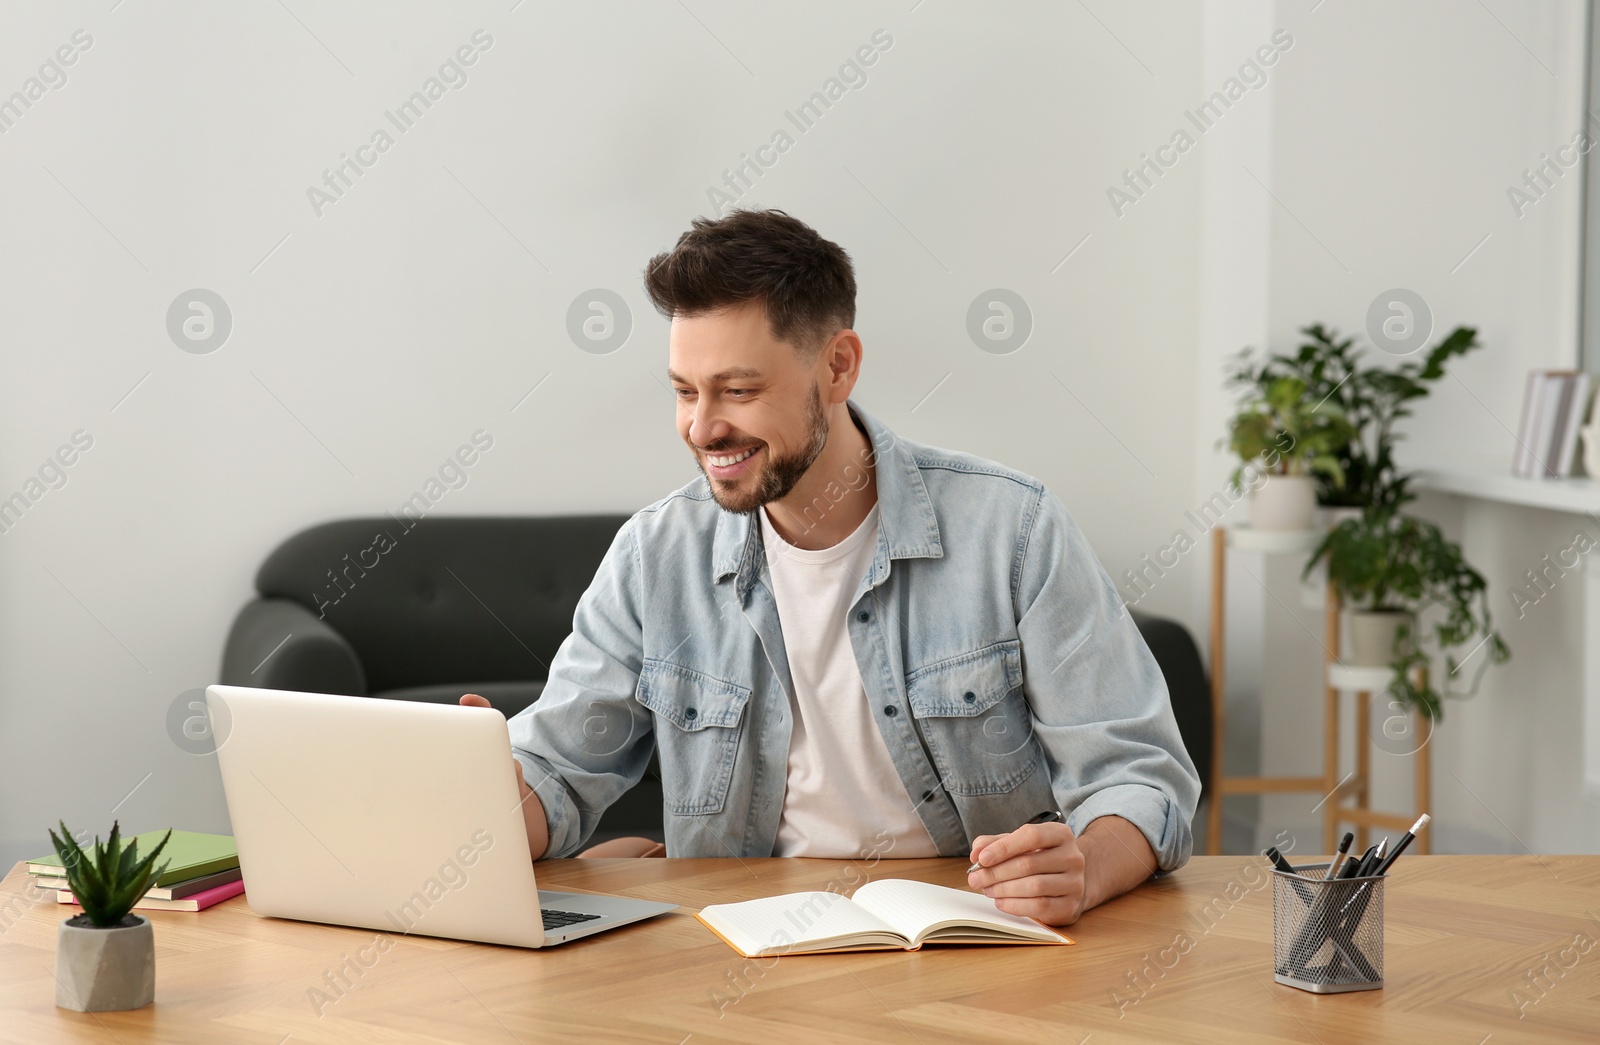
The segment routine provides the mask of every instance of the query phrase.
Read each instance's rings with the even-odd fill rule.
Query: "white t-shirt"
[[[831,548],[805,551],[788,543],[774,530],[765,508],[759,510],[767,559],[793,683],[791,701],[794,718],[788,760],[787,784],[774,855],[784,857],[860,858],[871,853],[896,858],[938,856],[937,847],[918,816],[872,715],[846,626],[852,600],[876,553],[879,510],[876,504],[853,533]]]

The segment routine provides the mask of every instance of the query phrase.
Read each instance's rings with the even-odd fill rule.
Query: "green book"
[[[157,866],[167,862],[167,869],[150,883],[152,887],[163,887],[200,876],[238,867],[239,863],[235,842],[232,836],[173,830],[170,839],[157,858]],[[62,862],[56,854],[30,860],[27,869],[30,874],[60,876],[64,874]],[[160,842],[166,830],[143,832],[135,837],[141,858]],[[85,853],[92,851],[90,845],[84,845]]]

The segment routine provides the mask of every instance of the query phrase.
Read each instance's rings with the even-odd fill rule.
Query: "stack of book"
[[[1578,433],[1586,416],[1592,383],[1589,375],[1575,371],[1536,370],[1529,373],[1524,399],[1513,474],[1520,477],[1555,478],[1571,476],[1578,443]]]
[[[167,864],[165,871],[155,878],[143,897],[133,905],[136,910],[200,911],[229,898],[242,894],[244,890],[236,847],[232,836],[173,830],[170,839],[157,858],[156,866]],[[64,904],[75,904],[60,857],[52,855],[28,861],[27,869],[36,888],[57,890],[57,901]],[[168,832],[159,830],[138,834],[136,839],[141,856],[149,852]],[[85,853],[93,851],[85,844]]]

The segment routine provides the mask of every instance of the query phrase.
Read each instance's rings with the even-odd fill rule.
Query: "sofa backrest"
[[[571,629],[574,611],[616,534],[629,515],[501,517],[354,518],[316,525],[289,538],[270,554],[257,572],[256,587],[262,596],[294,600],[325,619],[351,644],[365,669],[370,693],[398,687],[469,681],[510,681],[547,678],[548,664]]]

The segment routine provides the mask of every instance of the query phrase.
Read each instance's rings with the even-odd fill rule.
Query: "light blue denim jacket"
[[[849,638],[883,738],[902,784],[941,854],[966,856],[976,835],[1010,832],[1040,810],[1060,808],[1077,834],[1100,815],[1120,815],[1142,831],[1165,871],[1187,861],[1200,782],[1179,735],[1161,672],[1107,575],[1063,504],[1036,479],[984,459],[902,439],[850,401],[871,442],[880,512],[876,554],[849,610]],[[641,778],[656,745],[665,795],[665,840],[670,856],[771,856],[784,798],[792,719],[791,677],[758,518],[722,511],[703,475],[632,516],[620,529],[575,611],[572,633],[557,650],[542,697],[509,722],[514,754],[547,811],[551,857],[571,856],[586,844],[605,808]]]

